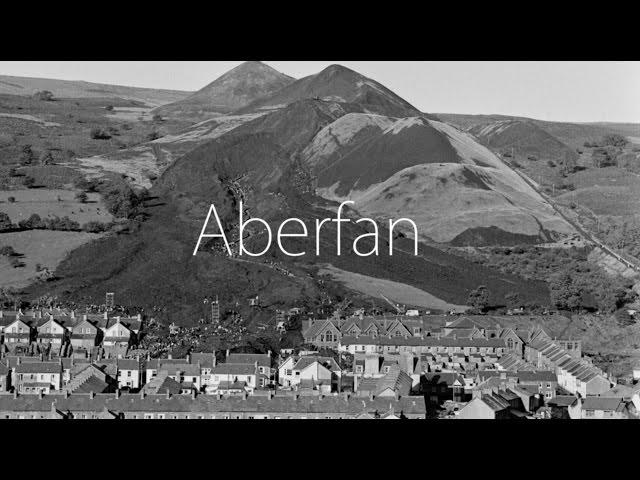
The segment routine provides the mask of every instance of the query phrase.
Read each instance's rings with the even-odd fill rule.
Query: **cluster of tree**
[[[33,94],[33,99],[40,101],[53,101],[54,97],[53,93],[51,91],[45,90],[41,90],[43,91],[38,91]]]
[[[80,226],[78,222],[70,219],[68,216],[60,217],[56,216],[49,218],[42,219],[38,214],[32,214],[29,218],[18,222],[19,229],[29,230],[36,229],[56,230],[65,231],[80,231]]]
[[[109,212],[116,217],[121,218],[132,218],[138,214],[139,210],[143,203],[148,197],[148,191],[144,188],[137,192],[127,184],[122,184],[111,188],[102,192],[105,204]]]
[[[640,220],[634,217],[628,218],[610,216],[601,220],[599,227],[599,234],[607,244],[613,248],[640,259]]]
[[[0,288],[0,307],[4,309],[18,309],[24,307],[25,303],[20,296],[17,291],[13,288]]]
[[[614,312],[626,304],[634,301],[637,295],[632,289],[634,283],[619,277],[611,277],[598,267],[585,263],[570,265],[549,277],[549,284],[551,301],[557,308],[572,311],[595,307],[602,313],[610,313]]]
[[[589,141],[584,142],[584,146],[588,148],[593,148],[606,146],[610,146],[622,148],[628,144],[628,140],[625,136],[618,134],[609,134],[602,137],[600,141],[589,142]]]
[[[490,304],[490,293],[487,287],[482,285],[477,288],[471,291],[469,295],[467,300],[467,304],[474,310],[478,312],[483,313],[487,310]]]

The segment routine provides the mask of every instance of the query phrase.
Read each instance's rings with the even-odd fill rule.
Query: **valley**
[[[489,289],[491,308],[505,309],[508,296],[517,293],[522,303],[538,309],[553,308],[554,287],[545,276],[531,275],[526,267],[506,268],[502,261],[485,261],[484,248],[587,248],[586,261],[598,272],[636,282],[637,219],[640,127],[633,124],[575,124],[496,115],[460,115],[423,112],[381,84],[341,65],[331,65],[316,74],[296,79],[259,62],[245,62],[194,93],[0,76],[0,207],[12,225],[0,232],[0,246],[9,245],[21,255],[23,267],[14,267],[10,258],[0,258],[1,287],[15,289],[28,302],[48,294],[75,304],[100,304],[106,291],[115,291],[122,303],[156,311],[160,320],[189,327],[201,317],[201,299],[214,293],[246,319],[252,328],[279,310],[303,305],[313,313],[329,301],[353,301],[390,308],[384,297],[406,307],[426,308],[436,312],[468,309],[470,294],[481,285]],[[294,257],[273,249],[258,259],[227,258],[213,239],[204,239],[195,257],[192,252],[210,205],[215,204],[223,230],[237,251],[239,207],[247,219],[263,218],[274,235],[282,221],[294,217],[311,226],[318,219],[332,217],[342,201],[356,202],[344,211],[350,222],[342,228],[343,255],[336,255],[336,226],[329,223],[318,255],[299,237],[285,240],[289,252],[306,252]],[[363,258],[353,251],[354,239],[371,233],[371,226],[354,222],[360,217],[372,217],[383,228],[390,218],[411,218],[421,235],[415,256],[413,227],[400,223],[393,237],[393,257],[388,257],[389,239],[381,234],[378,258]],[[264,226],[254,221],[246,227],[246,249],[261,252],[267,241]],[[36,279],[36,263],[53,272],[46,281]],[[247,298],[260,296],[260,312],[247,303]],[[371,237],[361,240],[360,252],[371,249]],[[598,307],[590,300],[581,306],[592,313]],[[36,214],[41,222],[23,223]],[[53,98],[42,99],[44,90]]]

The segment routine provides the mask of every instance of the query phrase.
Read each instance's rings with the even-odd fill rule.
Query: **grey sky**
[[[408,62],[340,61],[268,61],[264,62],[280,71],[297,78],[316,73],[331,63],[340,63],[380,82],[417,107],[427,112],[472,113],[520,115],[546,120],[640,122],[640,62]],[[146,87],[185,90],[197,90],[240,62],[49,62],[0,62],[0,74],[66,79]]]

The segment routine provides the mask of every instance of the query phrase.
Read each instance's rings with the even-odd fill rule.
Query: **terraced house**
[[[256,396],[242,395],[229,396],[217,395],[173,395],[169,393],[159,394],[124,394],[118,392],[111,394],[69,394],[26,396],[18,394],[0,394],[0,419],[22,418],[45,419],[73,418],[78,419],[287,419],[425,419],[425,407],[422,397],[360,398],[345,394],[337,396],[306,396],[269,392],[265,395]]]
[[[62,380],[63,370],[61,361],[56,361],[44,362],[40,361],[28,362],[22,362],[18,356],[18,362],[13,370],[12,383],[15,387],[16,391],[20,393],[42,393],[47,394],[53,391],[60,391],[62,387]]]

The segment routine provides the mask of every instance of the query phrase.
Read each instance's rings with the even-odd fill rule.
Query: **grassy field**
[[[587,208],[597,215],[613,215],[617,216],[630,215],[637,215],[640,211],[640,176],[623,169],[615,167],[588,169],[572,175],[567,181],[573,183],[576,189],[558,196],[557,200],[562,203],[574,202]]]
[[[391,300],[404,305],[446,311],[454,310],[459,311],[464,311],[467,307],[446,302],[425,291],[419,289],[406,284],[359,274],[339,269],[330,264],[322,267],[318,273],[330,275],[333,279],[341,283],[346,287],[372,297],[379,298],[384,295]]]
[[[34,164],[43,152],[51,152],[56,163],[68,162],[77,157],[86,157],[104,154],[135,146],[147,141],[149,135],[156,131],[161,135],[172,134],[190,125],[191,122],[171,120],[154,121],[149,114],[149,107],[139,101],[113,98],[95,98],[57,99],[53,101],[40,101],[27,97],[0,94],[0,165],[13,165],[19,161],[22,147],[30,144],[36,156]],[[101,129],[108,133],[110,138],[95,139],[90,137],[91,130],[96,128]]]
[[[81,232],[73,232],[33,230],[27,231],[6,233],[0,234],[0,245],[11,245],[17,253],[21,254],[20,261],[24,263],[24,267],[13,268],[6,257],[0,257],[0,287],[13,287],[20,288],[29,285],[37,275],[36,268],[37,263],[53,271],[71,250],[91,240],[98,238],[101,235]]]
[[[105,223],[112,221],[113,217],[106,209],[98,193],[89,193],[87,203],[81,203],[75,199],[75,192],[69,190],[53,189],[29,189],[23,190],[0,191],[0,211],[8,214],[14,224],[34,214],[38,214],[43,219],[55,216],[62,217],[67,216],[71,219],[81,224],[91,221],[97,221]],[[15,202],[8,202],[8,197],[15,197]]]
[[[45,90],[51,91],[55,97],[70,98],[82,98],[113,97],[129,99],[141,102],[151,106],[161,105],[186,98],[192,92],[113,85],[109,85],[80,81],[10,76],[0,75],[0,93],[7,94],[28,96],[38,91]]]

